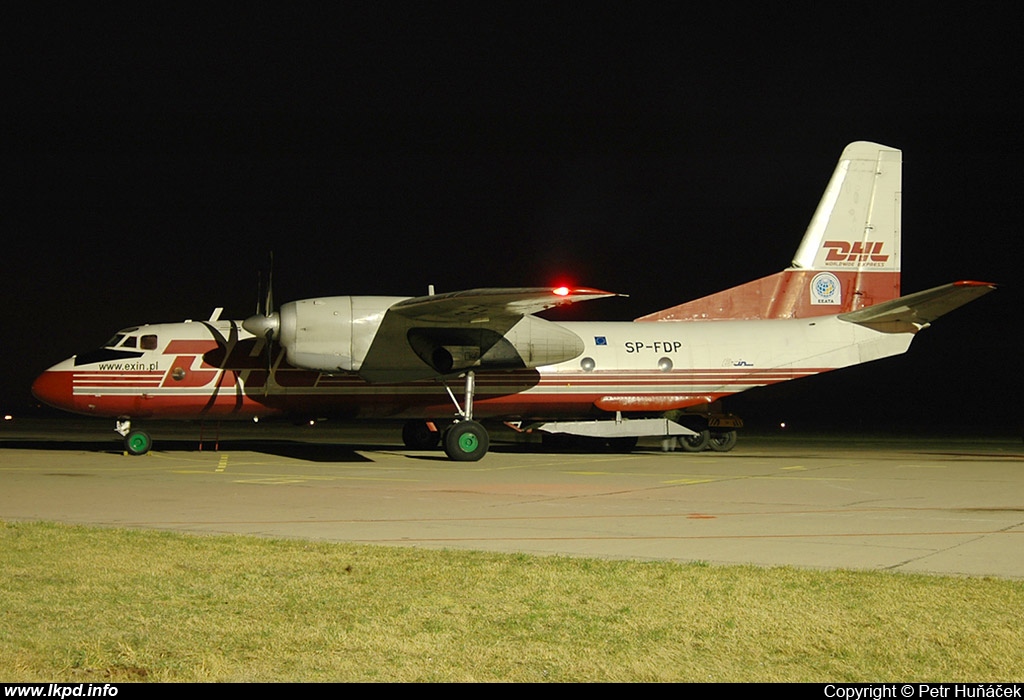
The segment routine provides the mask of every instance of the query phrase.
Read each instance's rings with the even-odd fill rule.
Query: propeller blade
[[[263,312],[261,308],[262,292],[262,270],[257,270],[257,291],[255,308],[254,315],[261,315]]]
[[[268,282],[267,289],[266,302],[264,314],[268,316],[274,311],[273,298],[273,252],[270,250],[269,255]]]
[[[233,382],[235,386],[235,403],[234,410],[239,410],[242,404],[242,390],[240,374],[236,371],[226,369],[229,359],[237,344],[239,337],[238,325],[234,321],[230,321],[230,330],[227,340],[220,331],[209,322],[203,321],[203,325],[208,329],[220,348],[223,352],[223,356],[220,361],[219,366],[220,373],[212,393],[203,410],[204,413],[210,410],[216,402],[225,379],[225,375],[230,371],[233,377]]]
[[[267,357],[268,369],[267,379],[264,385],[264,392],[266,393],[269,387],[273,373],[273,329],[268,329],[266,336],[266,345],[265,349]]]

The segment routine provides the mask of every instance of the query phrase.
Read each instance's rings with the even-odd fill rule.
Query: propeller
[[[222,333],[210,322],[204,321],[203,325],[207,327],[223,354],[218,366],[220,373],[215,387],[204,409],[204,413],[210,409],[214,404],[224,383],[225,374],[230,370],[234,378],[235,400],[235,411],[241,408],[243,391],[240,377],[237,371],[227,369],[229,360],[237,344],[239,335],[237,322],[230,321],[229,337],[225,339]]]
[[[264,306],[260,308],[261,285],[258,276],[256,313],[243,321],[242,327],[250,333],[265,340],[265,349],[267,357],[267,380],[264,386],[265,393],[269,385],[273,366],[273,341],[279,337],[280,327],[280,314],[273,310],[273,254],[271,250],[269,258],[268,280]]]

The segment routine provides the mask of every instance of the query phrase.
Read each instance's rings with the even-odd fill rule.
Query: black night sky
[[[929,15],[834,8],[685,10],[676,5],[380,3],[239,4],[232,15],[162,5],[160,10],[35,9],[7,16],[3,120],[3,339],[0,410],[17,413],[31,407],[30,380],[52,363],[95,346],[129,324],[207,318],[216,305],[236,319],[254,312],[258,275],[273,250],[275,301],[334,294],[416,294],[489,286],[532,286],[567,281],[631,295],[575,307],[571,317],[627,319],[775,272],[788,265],[844,145],[853,140],[873,140],[903,149],[903,291],[908,293],[964,278],[1001,283],[1000,290],[939,320],[903,356],[748,394],[726,404],[754,425],[783,419],[845,423],[890,431],[913,425],[971,426],[976,432],[1021,430],[1020,259],[1022,116],[1019,46],[1022,12],[928,8]]]

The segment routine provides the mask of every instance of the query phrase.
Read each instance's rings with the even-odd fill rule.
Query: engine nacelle
[[[582,354],[584,347],[582,340],[573,332],[557,324],[534,316],[527,315],[519,318],[511,327],[500,326],[500,331],[493,328],[478,328],[470,324],[458,326],[417,326],[409,328],[406,337],[411,348],[422,361],[441,374],[476,368],[487,369],[522,369],[554,364],[572,359]]]
[[[340,296],[300,300],[284,304],[278,312],[250,317],[242,326],[253,335],[277,341],[285,349],[287,361],[295,367],[329,373],[356,372],[369,381],[406,381],[474,369],[511,369],[532,368],[571,360],[583,353],[584,343],[575,333],[560,325],[531,315],[506,314],[483,318],[475,316],[466,319],[415,312],[417,308],[388,310],[409,297],[360,296]]]
[[[359,370],[387,309],[408,297],[358,296],[340,296],[301,300],[284,304],[280,309],[279,341],[286,350],[287,362],[297,367],[328,372]]]

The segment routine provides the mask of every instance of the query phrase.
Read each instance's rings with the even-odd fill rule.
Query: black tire
[[[681,450],[687,452],[701,452],[708,449],[711,438],[710,431],[705,429],[700,431],[695,435],[682,435],[678,437],[677,441]]]
[[[476,421],[466,420],[454,424],[445,431],[443,442],[446,455],[453,461],[477,461],[485,455],[489,447],[489,435],[486,429]]]
[[[409,420],[403,425],[402,436],[405,446],[411,449],[430,449],[434,448],[439,444],[441,437],[441,432],[430,430],[426,421],[418,420]]]
[[[711,435],[709,447],[712,451],[721,452],[726,452],[732,450],[735,446],[738,440],[738,435],[736,430],[716,432]]]
[[[152,442],[150,437],[145,431],[131,431],[125,438],[124,442],[125,450],[128,454],[137,456],[145,454],[149,452],[152,446]]]

